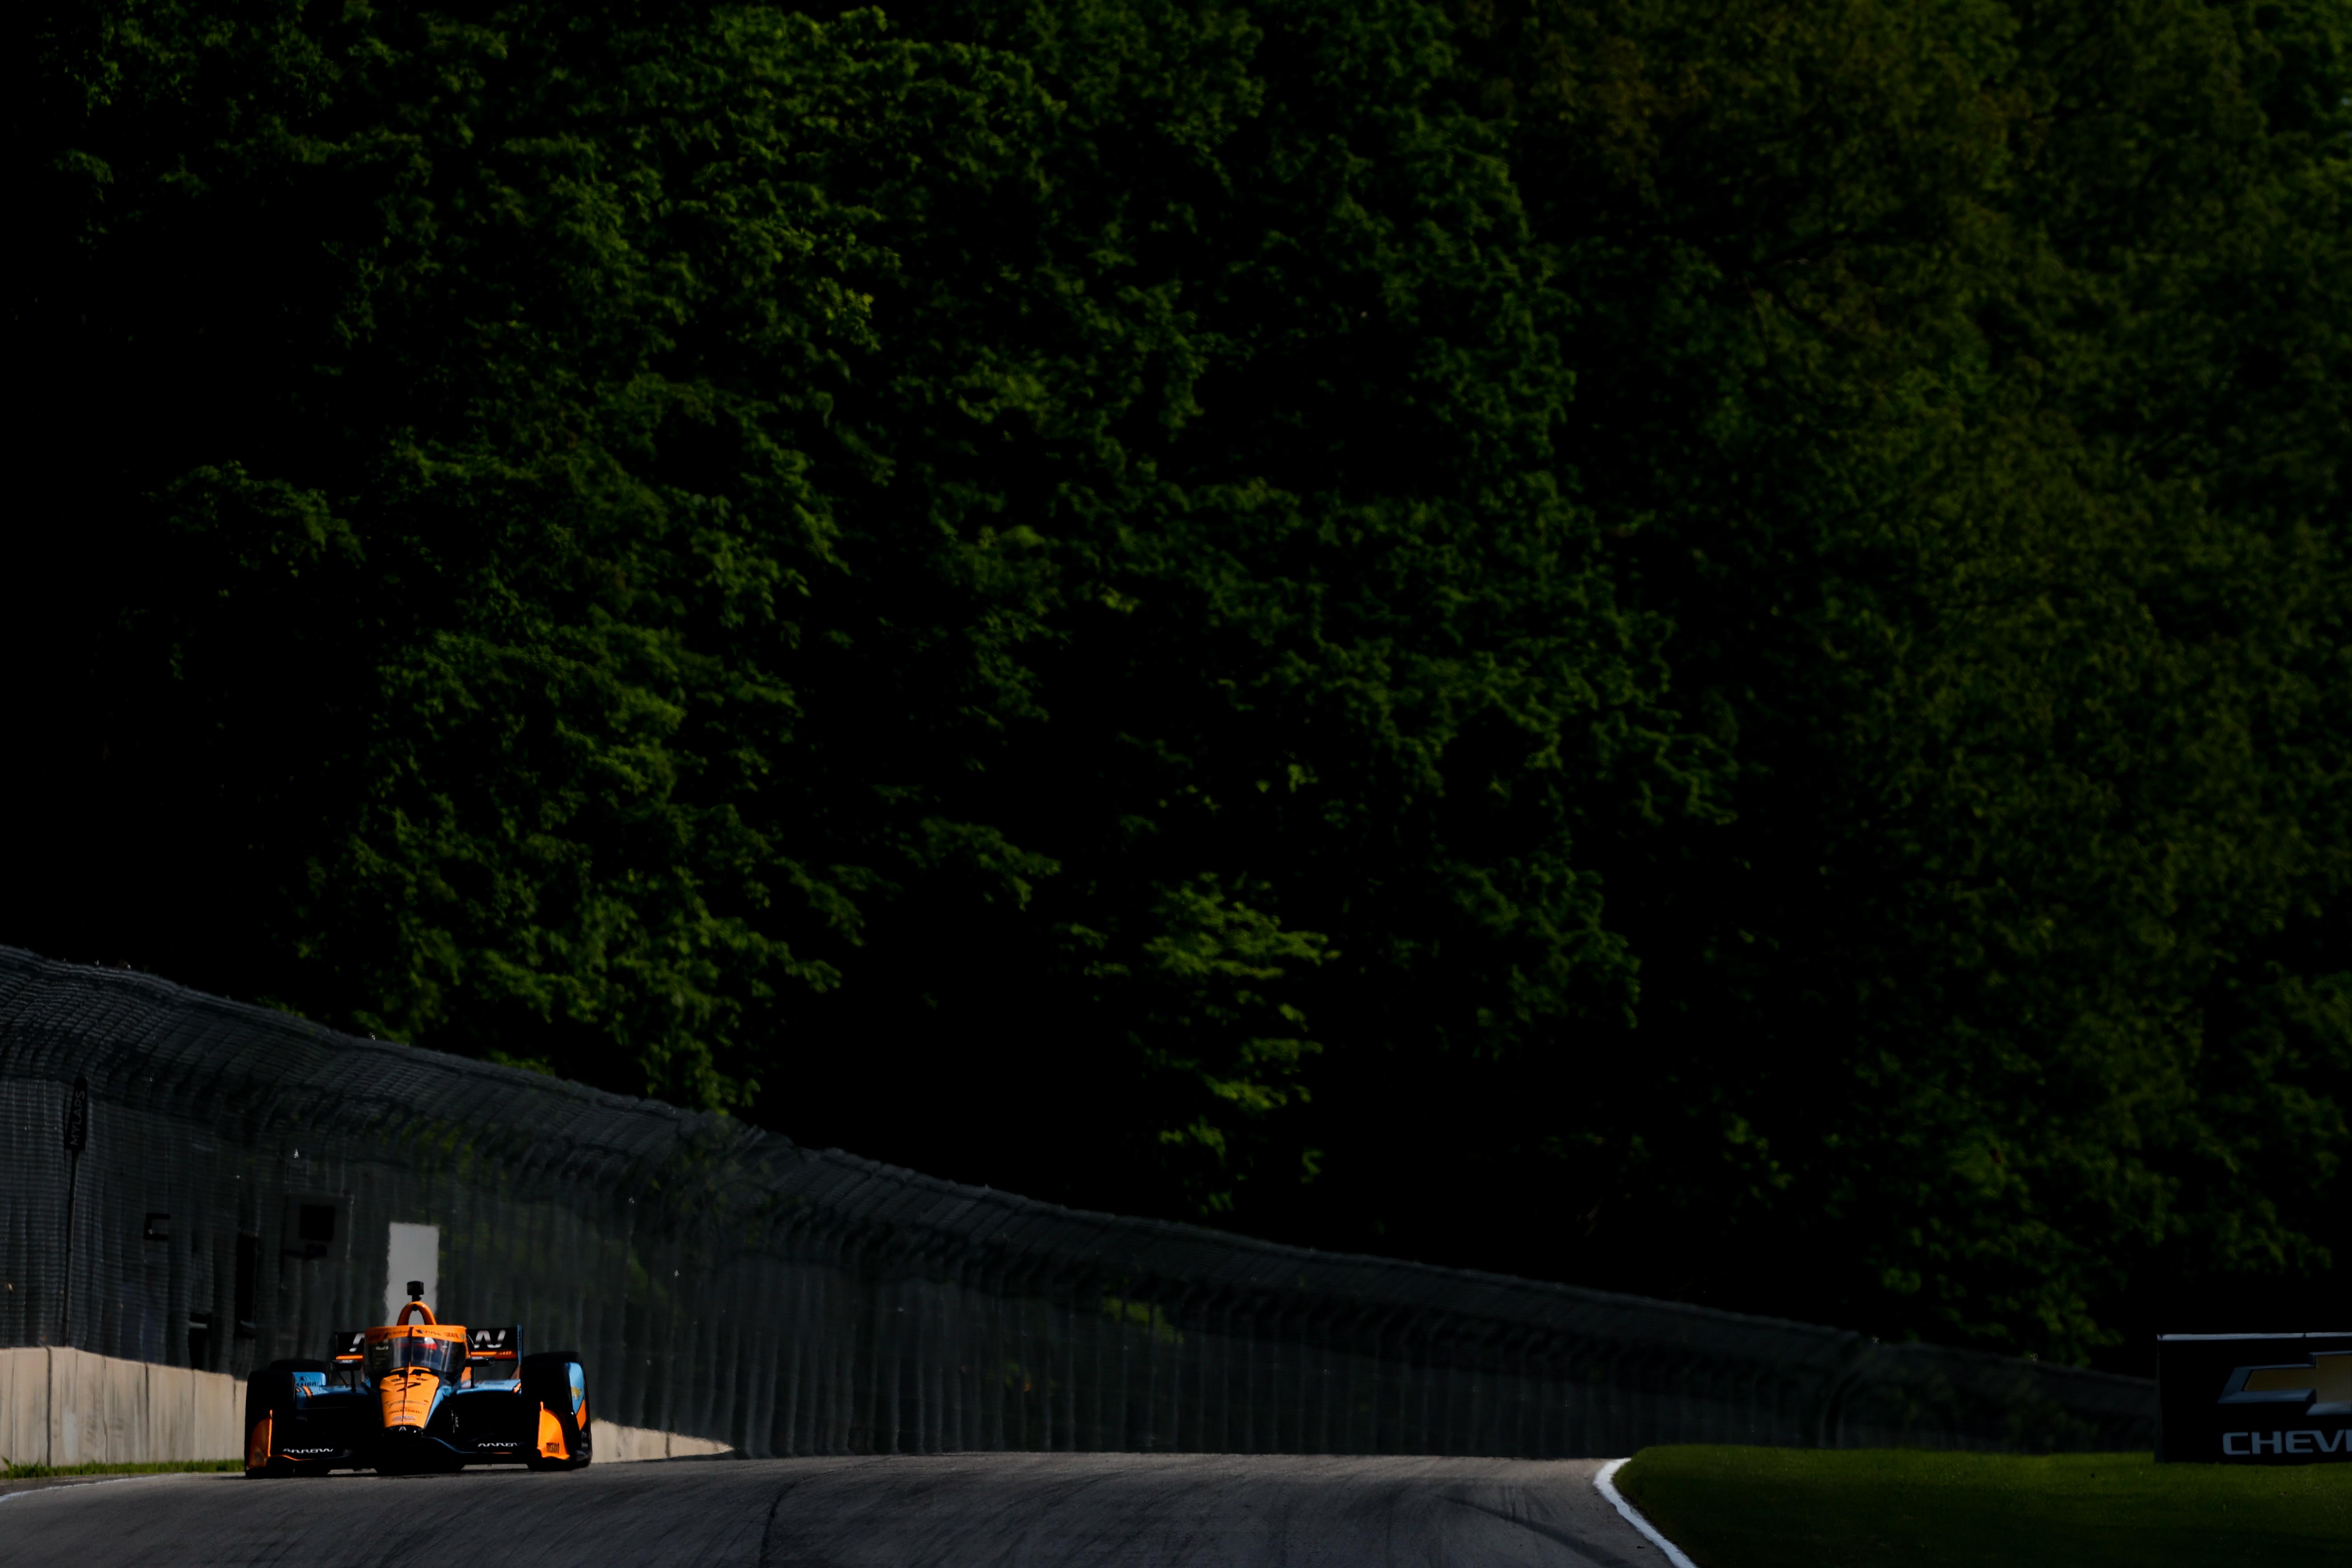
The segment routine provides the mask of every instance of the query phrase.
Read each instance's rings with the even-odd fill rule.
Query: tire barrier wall
[[[55,1344],[238,1375],[276,1357],[318,1354],[332,1330],[380,1321],[388,1292],[422,1273],[448,1321],[523,1324],[527,1349],[577,1349],[589,1365],[600,1419],[719,1441],[748,1456],[1011,1449],[1594,1456],[1668,1441],[2042,1450],[2147,1448],[2155,1430],[2153,1383],[1587,1289],[1262,1243],[1196,1226],[1087,1214],[797,1145],[732,1120],[606,1094],[548,1077],[362,1038],[131,973],[62,964],[0,947],[0,1345]]]

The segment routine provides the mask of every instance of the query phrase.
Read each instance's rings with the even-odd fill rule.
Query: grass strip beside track
[[[2157,1465],[2145,1453],[2027,1457],[1914,1450],[1832,1451],[1695,1446],[1644,1448],[1614,1479],[1626,1497],[1703,1568],[2189,1568],[2262,1564],[2262,1568],[2340,1568],[2352,1560],[2352,1466],[2255,1467]]]
[[[0,1467],[0,1480],[33,1479],[89,1475],[121,1475],[212,1472],[243,1469],[242,1459],[222,1459],[136,1463],[113,1463],[97,1462],[57,1467],[39,1463],[9,1463]]]

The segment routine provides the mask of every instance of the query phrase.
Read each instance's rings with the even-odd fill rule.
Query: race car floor
[[[0,1496],[0,1561],[12,1568],[412,1568],[460,1563],[797,1568],[1276,1568],[1472,1564],[1531,1568],[1661,1568],[1664,1556],[1615,1512],[1591,1480],[1600,1462],[1415,1458],[980,1454],[947,1457],[647,1462],[546,1475],[505,1468],[401,1479],[344,1474],[320,1479],[249,1481],[236,1474],[140,1477]]]

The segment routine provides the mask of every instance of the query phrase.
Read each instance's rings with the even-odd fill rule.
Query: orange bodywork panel
[[[258,1469],[264,1468],[271,1458],[272,1418],[266,1415],[253,1427],[249,1435],[246,1463],[247,1469]]]
[[[538,1448],[541,1458],[553,1459],[568,1459],[570,1456],[561,1423],[543,1405],[540,1408],[538,1425]]]
[[[423,1428],[431,1415],[440,1380],[429,1372],[411,1370],[384,1373],[377,1383],[383,1427],[388,1430],[404,1426]]]

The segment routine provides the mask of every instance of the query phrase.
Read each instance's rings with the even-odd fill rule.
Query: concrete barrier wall
[[[0,1351],[0,1456],[11,1462],[68,1466],[88,1463],[118,1464],[230,1458],[240,1453],[241,1390],[228,1375],[106,1357],[67,1348],[36,1347]]]
[[[83,1464],[125,1464],[232,1459],[242,1454],[243,1389],[230,1375],[108,1357],[67,1348],[33,1347],[0,1350],[0,1461],[64,1467]],[[726,1444],[664,1432],[599,1423],[595,1430],[597,1462],[626,1462],[726,1453]]]
[[[0,1461],[21,1463],[47,1463],[48,1448],[47,1352],[37,1349],[0,1349]]]
[[[727,1445],[713,1440],[597,1421],[593,1427],[594,1460],[597,1464],[719,1456],[732,1452]]]

